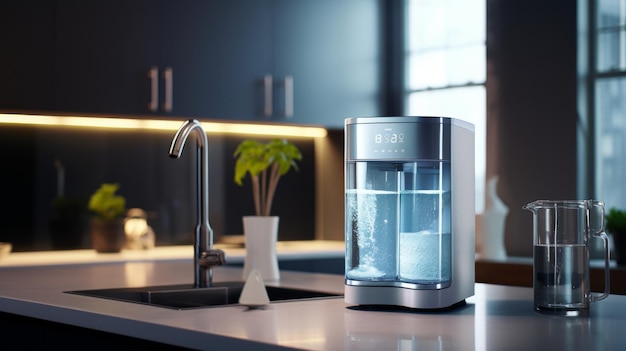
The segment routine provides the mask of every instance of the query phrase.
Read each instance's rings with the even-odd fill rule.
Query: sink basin
[[[143,287],[66,291],[66,293],[136,303],[181,310],[186,309],[212,307],[238,304],[239,297],[243,288],[243,282],[219,282],[208,288],[195,288],[191,285],[172,285]],[[293,300],[338,297],[343,295],[331,293],[300,289],[281,287],[265,286],[271,302]]]

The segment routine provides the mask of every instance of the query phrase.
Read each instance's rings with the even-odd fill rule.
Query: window
[[[595,39],[595,45],[590,45],[591,49],[595,47],[594,68],[591,73],[595,108],[593,112],[593,118],[595,130],[595,164],[594,185],[596,197],[603,200],[607,209],[613,207],[626,208],[626,0],[596,0],[595,5],[595,11],[590,11],[590,27],[595,29],[592,43]]]
[[[486,165],[486,7],[485,0],[406,0],[406,30],[405,85],[406,91],[405,114],[419,116],[444,116],[462,119],[475,124],[476,172],[476,213],[482,213],[484,205],[484,196]]]

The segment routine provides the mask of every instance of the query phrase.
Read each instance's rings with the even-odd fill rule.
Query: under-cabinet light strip
[[[143,119],[100,117],[38,115],[24,114],[12,114],[0,113],[0,124],[15,124],[49,126],[99,128],[145,130],[159,130],[176,131],[185,120],[165,120]],[[267,136],[280,136],[318,138],[327,136],[327,129],[320,127],[314,127],[289,125],[216,122],[202,122],[203,127],[207,133],[262,135]]]

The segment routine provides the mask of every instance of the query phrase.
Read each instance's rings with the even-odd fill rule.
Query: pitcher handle
[[[599,216],[595,218],[597,218],[599,222],[599,227],[592,229],[594,237],[598,237],[603,240],[604,256],[604,279],[605,283],[604,292],[602,295],[596,295],[590,294],[590,301],[593,302],[602,300],[607,298],[610,293],[610,250],[608,237],[605,232],[604,225],[604,220],[605,216],[604,209],[604,202],[596,200],[592,200],[590,204],[599,211]]]
[[[605,214],[604,202],[599,200],[587,200],[588,218],[588,228],[590,232],[592,232],[594,236],[596,236],[605,230],[604,224]]]
[[[604,289],[604,293],[601,295],[596,295],[590,294],[590,301],[593,302],[600,301],[608,297],[610,293],[610,253],[609,242],[608,237],[605,232],[601,232],[593,236],[598,237],[603,240],[604,252],[604,282],[605,280]]]

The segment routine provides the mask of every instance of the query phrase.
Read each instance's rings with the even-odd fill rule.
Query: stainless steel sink
[[[186,309],[212,307],[237,304],[243,287],[243,282],[223,282],[214,284],[211,288],[195,288],[191,285],[173,285],[127,288],[119,288],[88,290],[66,291],[66,293],[136,303],[181,310]],[[271,302],[304,299],[310,299],[336,297],[343,296],[338,294],[309,290],[281,287],[265,286]]]

